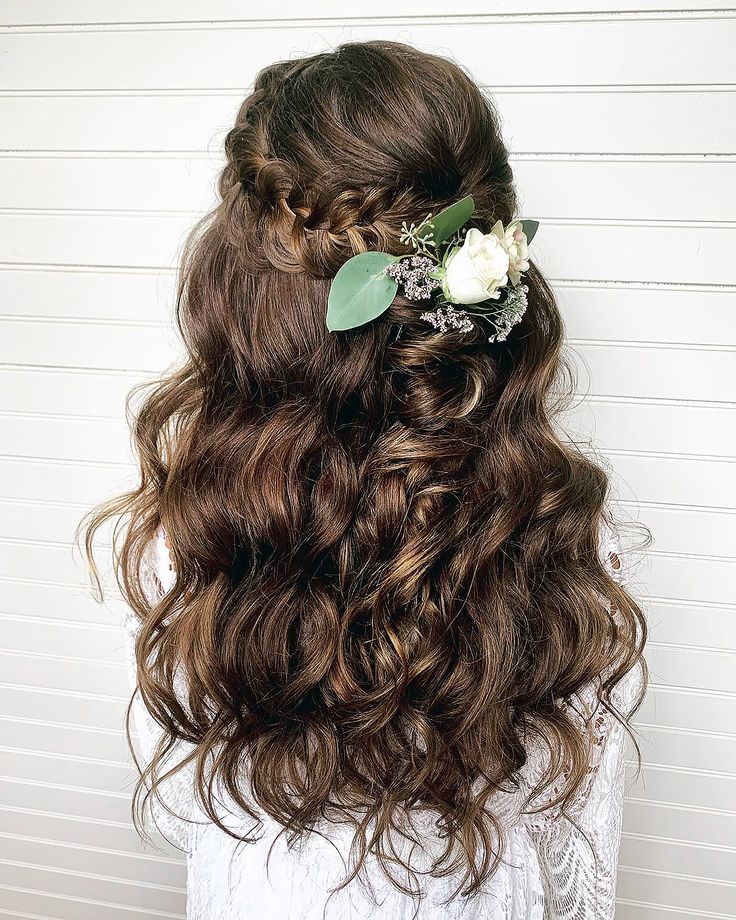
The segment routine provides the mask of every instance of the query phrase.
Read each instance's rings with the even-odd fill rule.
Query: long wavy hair
[[[141,624],[136,646],[139,693],[162,731],[162,741],[138,783],[145,799],[162,779],[167,753],[180,739],[190,744],[198,797],[210,819],[220,824],[214,788],[223,789],[253,819],[267,814],[298,839],[334,821],[353,820],[357,870],[373,855],[395,881],[392,833],[407,834],[411,813],[428,809],[446,846],[431,873],[460,872],[458,893],[475,894],[498,867],[505,841],[493,794],[517,785],[531,728],[548,739],[552,764],[547,778],[563,807],[582,785],[589,764],[590,745],[562,702],[598,680],[601,705],[615,711],[610,690],[641,660],[646,628],[639,606],[609,574],[599,555],[599,528],[607,513],[608,479],[603,469],[557,433],[551,419],[569,383],[561,353],[563,327],[553,294],[536,265],[527,272],[529,309],[504,343],[488,344],[486,331],[438,333],[418,317],[427,307],[399,295],[384,316],[353,330],[330,334],[324,321],[330,280],[350,255],[372,249],[401,253],[400,228],[470,193],[477,204],[471,224],[484,232],[518,213],[512,174],[493,104],[457,64],[402,44],[373,40],[263,68],[226,138],[218,204],[193,232],[183,256],[176,317],[187,352],[187,361],[153,386],[132,421],[141,483],[86,518],[86,549],[91,561],[95,530],[115,518],[114,558],[118,582]],[[160,523],[168,535],[176,576],[170,592],[151,602],[140,583],[141,560]]]

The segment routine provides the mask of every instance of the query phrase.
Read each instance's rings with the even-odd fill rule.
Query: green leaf
[[[539,222],[534,220],[522,220],[521,223],[523,231],[527,239],[527,244],[530,244],[535,235],[539,226]]]
[[[470,218],[474,211],[474,202],[472,196],[468,195],[445,208],[427,222],[429,233],[424,237],[438,245],[458,231]]]
[[[353,256],[340,267],[332,282],[328,297],[327,326],[330,331],[342,331],[362,325],[376,318],[386,311],[395,298],[398,288],[398,282],[382,272],[387,266],[399,260],[400,257],[381,252],[370,251]]]

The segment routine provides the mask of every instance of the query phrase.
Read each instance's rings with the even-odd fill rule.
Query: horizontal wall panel
[[[589,158],[512,157],[513,172],[519,189],[520,210],[544,220],[557,218],[634,220],[655,218],[661,221],[730,221],[736,208],[736,162],[722,157],[704,161]],[[157,156],[108,156],[100,159],[87,156],[6,156],[0,158],[0,196],[4,208],[47,209],[93,209],[202,212],[216,203],[215,186],[222,159],[217,153],[210,158],[163,155]],[[130,134],[120,137],[120,146],[130,142]],[[52,108],[64,97],[49,97]],[[40,133],[37,146],[49,137]],[[140,130],[140,120],[128,127]],[[93,103],[94,99],[79,100],[81,104]],[[21,123],[17,130],[33,129]]]
[[[627,224],[548,222],[535,243],[535,260],[550,276],[560,278],[642,282],[736,284],[736,271],[730,258],[730,229],[701,224],[696,227],[665,225],[655,227]],[[48,214],[7,213],[0,213],[0,233],[5,242],[0,252],[0,261],[59,265],[167,267],[172,266],[193,220],[185,215],[147,214],[75,214],[52,212]]]
[[[721,810],[736,815],[736,777],[732,775],[723,776],[714,772],[704,773],[673,768],[648,765],[645,760],[641,773],[632,781],[631,777],[636,776],[636,759],[628,766],[627,793],[629,799],[652,804],[668,804],[700,810]]]
[[[4,611],[23,616],[87,622],[97,625],[107,626],[119,624],[125,607],[124,601],[110,593],[103,608],[93,599],[81,574],[79,583],[74,585],[46,584],[39,582],[6,579],[0,582],[0,594]],[[676,602],[649,602],[641,600],[649,615],[653,638],[660,642],[681,642],[692,645],[726,649],[731,648],[730,631],[733,624],[731,607],[689,606],[686,601]],[[99,562],[103,566],[107,556],[101,551]]]
[[[709,731],[718,733],[731,732],[733,728],[733,716],[734,696],[710,692],[689,692],[685,689],[667,688],[652,685],[635,717],[637,723],[695,731]]]
[[[0,861],[0,886],[10,886],[27,889],[37,886],[48,893],[67,898],[88,898],[98,901],[104,901],[143,911],[177,910],[183,913],[185,909],[184,895],[181,893],[105,878],[94,879],[65,872],[57,872],[44,868],[7,864]]]
[[[95,357],[85,358],[81,342],[76,356],[54,346],[52,331],[57,332],[58,341],[73,340],[76,330],[73,325],[48,323],[49,331],[45,343],[37,343],[34,348],[39,359],[36,366],[0,369],[0,383],[5,383],[4,395],[0,395],[0,410],[12,409],[25,416],[62,414],[77,419],[104,420],[105,424],[125,424],[125,397],[142,384],[147,385],[134,394],[133,408],[137,407],[154,388],[157,376],[152,368],[134,372],[59,366],[55,368],[43,366],[43,362],[72,362],[77,358],[103,364],[105,355],[117,346],[130,351],[132,365],[138,340],[145,332],[139,328],[123,339],[107,326],[83,326],[81,338],[97,349]],[[588,414],[597,412],[607,396],[619,395],[629,378],[637,380],[640,386],[639,398],[678,398],[676,389],[665,397],[667,382],[674,378],[679,363],[683,372],[688,363],[696,365],[703,353],[696,350],[634,347],[576,345],[568,347],[567,354],[579,367],[578,390],[599,396],[603,401],[594,403]],[[714,403],[731,394],[730,377],[736,370],[736,352],[714,351],[706,353],[712,370],[704,379],[701,397],[709,396]],[[162,331],[153,330],[160,352],[173,360],[178,356],[175,347],[170,347]],[[704,413],[721,412],[736,418],[736,402],[701,409]],[[698,466],[684,468],[689,483],[695,478],[703,478]],[[122,473],[111,473],[99,480],[124,483],[127,477]],[[736,484],[733,470],[726,465],[720,470],[727,483]],[[11,323],[7,326],[23,341],[22,323]],[[660,501],[654,494],[638,492],[636,497],[642,501]],[[79,501],[66,494],[58,494],[56,501]],[[683,406],[691,417],[702,407]],[[581,408],[574,407],[573,416],[587,417]],[[614,460],[614,467],[621,476],[627,475],[623,467],[617,467]],[[657,371],[669,374],[661,384]],[[74,469],[67,466],[65,474],[73,478]],[[679,410],[680,406],[666,406],[671,410]],[[632,399],[636,389],[631,386]]]
[[[656,905],[665,905],[683,911],[701,911],[712,916],[730,911],[733,907],[736,896],[736,885],[715,883],[710,880],[695,880],[691,878],[674,878],[670,875],[657,875],[623,868],[619,873],[617,893],[620,898],[643,901]]]
[[[0,543],[0,577],[30,580],[40,577],[56,582],[72,585],[88,586],[86,566],[77,552],[73,552],[71,546],[30,542],[10,541],[2,539]],[[101,574],[106,578],[110,577],[111,564],[100,557],[98,564]]]
[[[2,614],[0,618],[0,628],[3,648],[10,651],[75,657],[97,661],[117,662],[122,660],[124,640],[122,630],[109,626],[95,626],[89,623],[60,622],[52,620],[8,615]]]
[[[736,270],[727,255],[731,245],[731,230],[703,225],[697,227],[618,225],[547,222],[544,229],[534,241],[536,263],[551,277],[561,278],[643,282],[730,284],[736,282]],[[713,264],[710,259],[721,264]]]
[[[728,460],[684,459],[662,456],[640,456],[620,454],[607,458],[603,457],[614,470],[613,479],[616,495],[622,500],[634,502],[659,502],[736,509],[736,491],[733,486],[736,476],[736,464]]]
[[[713,650],[689,649],[676,646],[667,646],[650,643],[646,653],[650,681],[686,689],[705,690],[720,693],[736,694],[736,658],[733,652],[724,652]],[[722,731],[730,731],[733,726],[722,726]]]
[[[110,416],[120,418],[124,415],[126,397],[136,384],[152,379],[150,374],[120,372],[94,372],[82,370],[68,371],[34,367],[24,368],[0,368],[0,409],[30,412],[73,414],[91,416]],[[111,341],[117,338],[116,330],[106,333]]]
[[[593,438],[596,449],[603,452],[615,450],[686,454],[704,456],[731,457],[736,449],[736,432],[734,410],[729,408],[707,408],[695,406],[642,403],[598,399],[579,404],[561,417],[560,422],[571,436],[576,436],[582,447]]]
[[[575,92],[567,90],[558,94],[510,93],[493,93],[503,117],[503,135],[512,153],[567,153],[657,155],[732,154],[736,148],[732,131],[723,130],[723,125],[731,124],[736,107],[736,92],[713,93],[694,91],[616,93]],[[651,220],[659,219],[659,214],[651,213]]]
[[[624,802],[624,826],[628,833],[651,835],[662,838],[719,847],[732,847],[736,832],[736,815],[722,812],[706,812],[688,808],[664,805],[629,799]]]
[[[709,849],[683,844],[678,844],[653,838],[639,837],[624,832],[621,842],[619,863],[621,867],[642,869],[657,872],[669,872],[683,875],[700,876],[720,881],[732,881],[736,876],[736,849],[724,850]]]
[[[131,789],[137,775],[129,755],[124,729],[118,731],[93,729],[31,721],[24,723],[16,719],[2,718],[0,722],[3,734],[0,755],[0,775],[68,785],[80,785],[102,791]],[[40,764],[36,768],[30,763],[23,767],[22,762],[36,753]]]
[[[47,505],[39,502],[33,503],[0,499],[0,538],[62,542],[72,542],[74,530],[81,517],[82,509],[75,506]]]
[[[106,466],[99,464],[89,465],[82,462],[43,460],[27,458],[0,457],[0,495],[7,498],[20,497],[35,501],[68,502],[85,506],[91,505],[111,495],[131,488],[135,483],[137,475],[132,465]]]
[[[6,745],[0,746],[0,774],[8,778],[30,781],[58,783],[66,785],[83,784],[85,788],[94,789],[104,792],[111,788],[123,791],[132,791],[136,777],[136,771],[132,763],[111,764],[84,760],[84,753],[80,751],[77,757],[59,757],[46,754],[31,746],[32,738],[27,750],[8,750]]]
[[[653,549],[661,553],[679,553],[689,555],[736,556],[736,515],[731,512],[710,510],[698,511],[681,508],[652,507],[641,510],[640,519],[654,535]],[[71,543],[75,528],[81,517],[81,509],[75,506],[53,506],[19,501],[4,501],[0,500],[0,538]],[[110,527],[106,526],[101,531],[100,539],[110,540]],[[105,555],[108,551],[107,546],[100,543],[100,554]]]
[[[0,896],[7,910],[18,911],[19,920],[35,919],[40,916],[45,920],[158,920],[162,918],[169,920],[184,920],[184,915],[169,912],[153,914],[146,908],[136,908],[106,902],[100,903],[98,899],[86,900],[82,897],[75,898],[46,893],[44,890],[32,891],[17,887],[0,888]],[[37,888],[42,880],[39,873]],[[34,909],[43,913],[33,913]]]
[[[565,217],[577,219],[654,219],[662,221],[731,221],[736,207],[736,162],[725,158],[706,161],[616,159],[569,157],[555,159],[547,157],[512,159],[514,177],[520,192],[521,212],[533,214],[541,220]],[[3,164],[0,160],[0,177],[3,173]],[[677,187],[677,196],[671,193]]]
[[[650,529],[654,536],[653,549],[665,553],[680,553],[690,555],[736,556],[736,514],[726,511],[696,511],[685,508],[648,508],[641,508],[640,518]]]
[[[125,665],[106,662],[95,662],[72,659],[53,658],[4,652],[0,648],[0,667],[4,682],[62,691],[77,692],[93,691],[106,696],[112,696],[127,700],[131,696]]]
[[[27,316],[64,317],[83,317],[102,320],[171,322],[174,302],[174,274],[169,272],[75,270],[34,268],[28,269],[14,269],[0,267],[0,314]]]
[[[554,286],[569,338],[576,339],[640,342],[696,344],[723,346],[736,346],[736,291],[709,289],[612,285],[607,287],[580,283],[561,283]]]
[[[651,639],[659,643],[689,645],[717,649],[724,651],[733,651],[733,644],[731,634],[736,625],[736,606],[726,607],[713,607],[658,601],[645,603]]]
[[[68,367],[110,368],[124,371],[161,369],[176,359],[179,350],[169,329],[153,325],[92,324],[69,321],[35,321],[2,319],[0,323],[0,359],[8,363]]]
[[[81,621],[103,625],[120,625],[125,605],[122,597],[116,597],[111,591],[106,596],[104,605],[99,604],[92,594],[90,582],[81,568],[77,584],[65,585],[45,580],[39,575],[38,579],[5,578],[0,581],[0,592],[2,612],[32,617],[44,617],[62,620]],[[102,552],[98,560],[98,566],[103,569],[108,557]]]
[[[97,324],[75,321],[0,319],[0,358],[7,362],[38,367],[37,374],[31,375],[21,368],[2,371],[3,377],[13,386],[0,401],[0,409],[6,409],[96,415],[109,413],[112,408],[119,417],[125,412],[125,396],[136,384],[151,381],[155,374],[183,357],[183,347],[170,329],[162,326]],[[707,352],[708,375],[700,373],[704,354],[697,349],[575,343],[567,347],[567,353],[575,366],[579,391],[593,395],[664,399],[686,399],[736,404],[736,351],[712,349]],[[57,374],[47,368],[95,368],[101,370],[114,367],[126,376],[101,373],[90,379],[81,371],[76,377]],[[94,382],[100,382],[99,390],[94,390]]]
[[[115,850],[124,853],[136,854],[143,852],[151,856],[158,856],[183,861],[182,853],[166,842],[160,835],[156,835],[155,841],[143,845],[128,816],[126,820],[118,824],[92,819],[76,818],[72,815],[57,814],[31,809],[0,808],[0,825],[5,833],[39,838],[74,846]]]
[[[731,780],[731,785],[726,785],[729,790],[736,782],[736,771],[730,769],[732,763],[736,763],[736,733],[727,736],[711,735],[704,732],[688,734],[667,729],[646,728],[641,730],[641,749],[644,762],[651,767],[658,767],[671,774],[679,770],[700,770],[711,772],[728,774]],[[725,801],[716,807],[727,808]]]
[[[51,0],[5,0],[0,15],[0,24],[16,26],[78,24],[127,24],[132,22],[153,23],[177,23],[200,22],[203,16],[201,0],[127,0],[124,4],[100,6],[97,0],[68,0],[61,6]],[[564,7],[556,0],[475,0],[460,0],[451,4],[444,0],[423,0],[420,10],[424,16],[504,15],[521,15],[540,14],[566,16],[573,12],[601,16],[600,6],[588,0],[566,0]],[[209,0],[206,12],[206,22],[239,21],[277,21],[303,18],[304,6],[297,0],[282,0],[277,6],[248,8],[246,16],[241,0]],[[361,0],[350,6],[350,17],[392,17],[415,13],[415,4],[410,3],[401,8],[388,0]],[[320,17],[346,19],[346,9],[340,0],[321,0],[318,12]],[[688,6],[690,10],[729,10],[728,0],[711,0]],[[607,0],[605,10],[627,12],[638,8],[630,0]],[[671,0],[647,0],[646,10],[672,10]],[[611,13],[604,13],[605,18],[610,18]]]
[[[55,723],[60,726],[81,727],[99,730],[94,733],[96,737],[100,737],[99,729],[119,735],[123,730],[127,702],[119,699],[107,699],[103,697],[95,697],[90,694],[75,695],[35,689],[30,687],[12,687],[4,683],[0,688],[0,717],[7,720],[13,720],[23,728],[24,720],[29,720]]]
[[[62,869],[74,874],[84,872],[148,884],[161,884],[182,889],[185,884],[185,867],[179,862],[162,858],[154,859],[148,857],[101,850],[93,848],[80,848],[47,841],[0,834],[0,859],[36,864],[53,869]]]
[[[114,822],[127,825],[130,813],[130,805],[129,796],[121,791],[116,793],[48,785],[43,783],[23,782],[0,777],[0,807],[24,808],[84,818]]]
[[[512,154],[612,154],[653,155],[734,154],[734,135],[722,127],[733,123],[736,112],[736,91],[705,92],[696,90],[664,91],[655,89],[634,93],[613,90],[505,91],[496,87],[492,94],[503,121],[503,136]],[[234,122],[238,106],[246,94],[247,75],[240,91],[220,93],[133,94],[121,96],[89,95],[4,96],[0,98],[0,149],[10,151],[81,151],[206,152],[219,158],[225,135]],[[648,214],[653,219],[659,219],[656,212]]]
[[[4,36],[6,89],[88,89],[241,87],[248,83],[258,69],[279,59],[324,50],[344,41],[382,38],[407,41],[422,49],[446,54],[461,46],[463,63],[478,81],[495,85],[574,85],[584,73],[588,84],[728,83],[733,76],[728,53],[736,42],[736,18],[723,17],[715,30],[709,18],[629,19],[526,22],[512,19],[484,24],[453,17],[444,22],[414,20],[414,24],[352,24],[350,30],[322,23],[316,33],[311,26],[258,30],[258,40],[253,40],[253,26],[217,29],[39,32],[10,32]],[[519,67],[518,48],[533,47],[535,52]],[[120,67],[120,61],[135,61],[135,67]],[[652,54],[656,46],[667,48],[667,53]],[[494,54],[488,55],[489,42],[493,44]]]
[[[153,94],[117,96],[84,95],[0,96],[0,149],[16,153],[22,151],[110,151],[171,153],[209,151],[213,160],[220,160],[225,133],[234,123],[239,105],[245,94],[245,90],[233,93]],[[43,114],[47,121],[45,130],[35,119]],[[176,172],[173,168],[164,188]],[[105,207],[99,199],[95,207]],[[43,173],[43,164],[37,164]]]
[[[731,403],[736,409],[736,349],[731,351],[712,349],[705,352],[695,349],[601,344],[575,344],[567,350],[576,364],[580,391],[594,395],[662,399],[684,399]],[[704,359],[708,366],[708,374],[702,373]]]
[[[111,594],[103,608],[99,605],[82,585],[62,585],[6,580],[0,583],[1,605],[9,611],[29,617],[34,617],[87,622],[104,626],[117,625],[123,614],[124,602]],[[733,626],[734,608],[720,607],[689,606],[686,602],[642,602],[648,613],[651,629],[651,638],[662,643],[683,643],[726,650],[732,647],[730,631]]]
[[[656,767],[722,773],[729,774],[733,788],[732,799],[736,791],[736,770],[731,770],[730,766],[736,762],[736,733],[728,735],[719,735],[704,733],[685,733],[680,731],[661,728],[647,727],[640,729],[639,738],[644,762],[650,770]],[[722,801],[719,807],[728,808],[726,802]],[[651,770],[659,775],[661,771]]]
[[[33,541],[73,544],[77,525],[81,523],[83,509],[79,506],[48,505],[38,502],[5,501],[0,498],[0,538]],[[95,552],[104,558],[112,555],[113,523],[109,521],[102,524],[95,536]],[[45,510],[51,510],[50,514],[44,515]],[[83,534],[79,536],[82,543]]]
[[[0,414],[0,441],[4,446],[7,455],[37,457],[61,460],[81,460],[120,463],[130,460],[129,435],[125,422],[99,419],[93,421],[64,417]]]
[[[616,899],[616,920],[682,920],[683,912],[676,908],[669,908],[658,905],[653,907],[644,903]],[[724,916],[720,915],[687,912],[688,920],[724,920]],[[730,916],[726,915],[725,920],[731,920]]]
[[[617,454],[609,458],[601,454],[599,459],[611,468],[617,498],[622,501],[673,504],[688,504],[716,508],[736,507],[736,493],[733,489],[736,473],[736,466],[730,461],[680,458],[661,456],[655,457]],[[89,466],[82,463],[11,458],[0,458],[0,497],[18,497],[32,501],[64,502],[86,507],[103,498],[130,488],[134,483],[137,474],[132,465],[123,467],[97,465]],[[640,512],[646,518],[648,510]]]
[[[0,156],[0,199],[4,208],[93,210],[203,211],[215,203],[215,186],[220,158],[209,160],[196,157],[109,157],[96,159],[88,157],[50,157]]]
[[[73,214],[52,212],[48,214],[27,214],[6,212],[0,215],[0,232],[4,241],[0,255],[1,260],[7,262],[62,264],[76,264],[94,266],[172,267],[193,219],[185,215],[150,214],[146,215],[118,213],[114,214]]]
[[[733,588],[736,573],[736,561],[682,556],[663,556],[652,555],[646,577],[646,586],[652,595],[665,598],[699,601],[715,604],[732,604],[734,599]]]

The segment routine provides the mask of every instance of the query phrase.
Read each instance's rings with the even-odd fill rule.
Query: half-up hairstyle
[[[182,266],[176,318],[189,355],[185,364],[155,384],[134,418],[134,439],[140,464],[139,487],[96,511],[87,526],[87,551],[100,524],[117,518],[116,569],[124,595],[141,623],[137,644],[138,682],[144,704],[163,729],[162,744],[141,778],[140,789],[157,788],[169,748],[181,739],[192,746],[198,797],[212,820],[219,821],[213,789],[222,788],[253,818],[268,814],[296,838],[355,815],[356,873],[370,854],[392,875],[392,833],[410,833],[415,810],[430,811],[447,845],[432,874],[460,871],[462,891],[475,894],[498,866],[505,839],[492,797],[517,783],[531,732],[547,739],[551,755],[548,782],[563,809],[585,782],[591,751],[564,701],[597,681],[601,707],[615,712],[610,691],[640,661],[646,628],[640,609],[600,559],[599,536],[609,494],[606,472],[557,434],[550,419],[566,375],[561,356],[563,327],[552,291],[534,264],[526,274],[528,311],[504,343],[488,344],[486,331],[438,333],[419,317],[429,306],[398,296],[385,315],[356,329],[331,334],[324,323],[330,280],[348,257],[371,248],[401,254],[400,229],[470,193],[476,203],[471,225],[484,231],[517,215],[511,167],[493,106],[461,67],[398,43],[371,41],[267,67],[260,72],[227,137],[218,204],[191,236]],[[152,602],[140,585],[141,560],[160,525],[167,533],[177,579],[169,592]]]

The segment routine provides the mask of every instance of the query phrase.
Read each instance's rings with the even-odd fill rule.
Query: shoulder
[[[613,580],[620,584],[625,581],[627,572],[618,529],[606,512],[601,518],[598,536],[599,553],[603,563]]]
[[[631,582],[632,561],[630,555],[623,547],[619,529],[606,512],[601,521],[599,532],[599,550],[602,562],[613,580],[628,590]],[[617,683],[611,690],[611,701],[619,712],[626,717],[631,715],[647,684],[647,672],[645,659],[642,654],[631,668]],[[642,641],[642,623],[636,621],[634,641],[640,645]]]
[[[141,562],[141,584],[151,602],[154,602],[168,592],[173,585],[176,578],[173,562],[169,547],[169,540],[163,525],[159,525],[154,536],[145,548]]]

